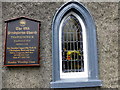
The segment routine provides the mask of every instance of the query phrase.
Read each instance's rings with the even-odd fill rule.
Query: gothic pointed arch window
[[[77,2],[69,2],[65,4],[57,11],[57,12],[53,20],[52,28],[53,38],[52,55],[53,61],[53,68],[52,73],[53,71],[51,86],[53,88],[67,88],[86,87],[101,86],[101,80],[99,80],[98,75],[98,69],[97,54],[96,39],[95,26],[92,17],[86,8],[81,4]]]
[[[59,42],[59,47],[60,63],[60,78],[70,78],[87,77],[88,75],[87,64],[86,47],[87,49],[86,44],[86,39],[85,26],[83,21],[80,16],[79,17],[76,13],[72,12],[69,12],[62,20],[60,25],[59,38],[60,39]]]

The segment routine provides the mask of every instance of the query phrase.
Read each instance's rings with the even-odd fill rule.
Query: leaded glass
[[[84,70],[84,64],[83,49],[83,45],[82,32],[82,28],[79,21],[75,16],[71,14],[72,15],[70,15],[66,18],[64,20],[62,27],[62,70],[64,73],[69,72],[83,72]]]

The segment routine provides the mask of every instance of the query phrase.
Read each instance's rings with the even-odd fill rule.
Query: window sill
[[[67,79],[69,80],[61,80],[53,82],[51,82],[51,88],[73,88],[86,87],[95,87],[102,86],[102,81],[97,79],[91,80],[92,79],[88,80],[90,79],[86,80],[71,80]]]

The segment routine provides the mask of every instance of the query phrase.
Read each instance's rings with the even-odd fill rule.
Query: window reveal
[[[68,2],[62,6],[60,8],[56,13],[53,19],[52,28],[52,38],[53,42],[52,47],[52,62],[53,64],[51,88],[68,88],[87,87],[92,87],[101,86],[101,80],[99,80],[98,75],[98,65],[97,54],[96,35],[96,31],[95,24],[92,17],[87,9],[81,4],[77,2],[71,1],[72,2]]]
[[[66,18],[65,19],[63,23],[62,30],[63,30],[62,33],[62,71],[65,72],[83,72],[84,70],[84,64],[83,49],[83,44],[82,33],[82,29],[78,19],[73,15],[72,14],[70,15]]]

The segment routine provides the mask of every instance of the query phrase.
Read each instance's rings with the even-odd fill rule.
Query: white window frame
[[[67,14],[62,20],[60,25],[59,36],[59,48],[60,62],[60,78],[63,79],[78,78],[88,78],[88,58],[87,51],[88,53],[87,48],[87,41],[86,36],[87,38],[86,33],[86,28],[84,23],[80,16],[73,12],[71,12]],[[64,22],[68,16],[70,16],[71,15],[75,16],[78,20],[81,26],[82,30],[83,44],[83,50],[84,64],[84,71],[82,72],[68,72],[66,73],[62,72],[62,27]]]

